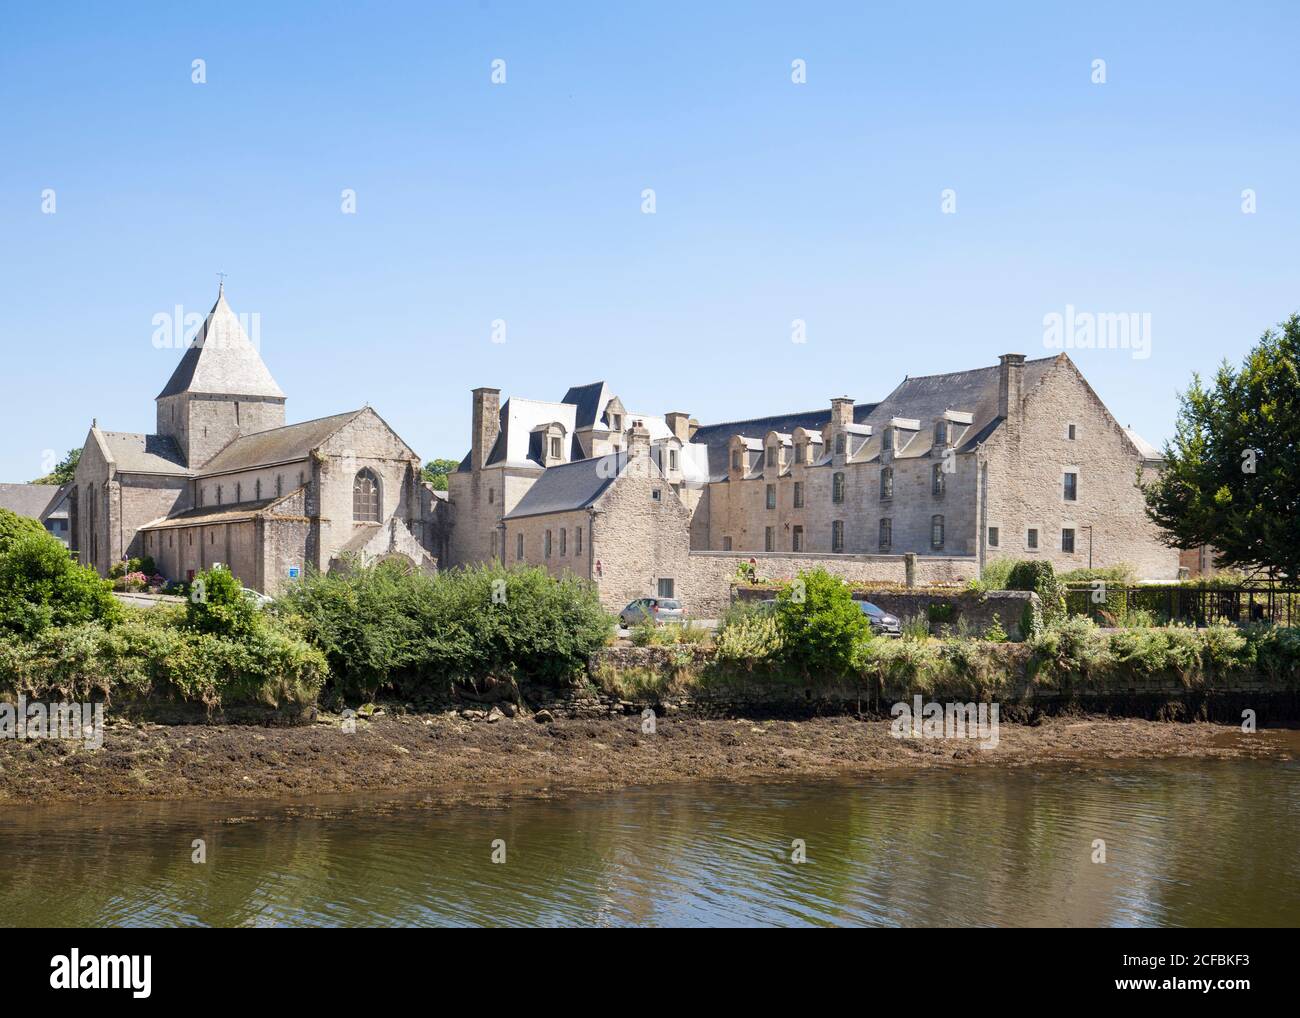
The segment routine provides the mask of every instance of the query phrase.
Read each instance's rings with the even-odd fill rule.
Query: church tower
[[[178,445],[189,469],[199,469],[233,438],[285,425],[285,397],[224,297],[224,285],[199,334],[185,352],[171,378],[156,398],[158,434],[172,437]]]

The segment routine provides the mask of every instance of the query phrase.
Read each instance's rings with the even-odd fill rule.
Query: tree
[[[38,484],[55,484],[60,485],[72,480],[79,462],[82,449],[76,448],[69,451],[61,461],[57,464],[52,472],[45,476],[34,480],[29,483]]]
[[[186,615],[186,626],[199,632],[239,639],[249,637],[258,626],[257,608],[245,594],[240,583],[226,567],[217,567],[199,573],[191,583]]]
[[[866,616],[854,599],[850,588],[843,580],[819,568],[800,573],[797,579],[781,589],[776,599],[775,614],[781,638],[783,656],[789,662],[802,668],[805,674],[823,678],[840,677],[850,670],[856,645],[871,638],[872,632]]]
[[[459,466],[459,461],[447,459],[434,459],[426,463],[422,471],[423,479],[431,483],[435,490],[446,491],[448,487],[447,475],[457,470]]]
[[[1143,485],[1148,517],[1165,530],[1165,543],[1183,550],[1211,544],[1218,565],[1267,569],[1269,573],[1293,579],[1300,575],[1300,465],[1297,454],[1297,438],[1300,433],[1300,314],[1294,314],[1276,329],[1268,329],[1237,371],[1224,362],[1208,389],[1197,375],[1181,398],[1175,436],[1164,447],[1165,466],[1154,482]]]
[[[38,532],[23,534],[10,542],[0,555],[0,631],[31,637],[52,626],[65,626],[92,621],[112,625],[121,615],[107,581],[101,579],[92,568],[73,563],[63,544],[39,527]]]
[[[0,554],[5,553],[13,543],[21,537],[45,534],[45,529],[37,520],[17,514],[0,506]]]

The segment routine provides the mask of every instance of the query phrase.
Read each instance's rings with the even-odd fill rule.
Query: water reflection
[[[1300,919],[1300,767],[1293,763],[1176,761],[1091,769],[899,775],[845,782],[652,788],[560,799],[516,801],[507,807],[436,807],[411,800],[380,812],[355,797],[300,804],[133,804],[89,809],[8,807],[0,818],[0,921],[7,925],[1109,925],[1295,925]],[[207,864],[191,863],[193,839],[206,839]],[[807,864],[789,861],[795,838],[807,845]],[[1106,841],[1106,864],[1091,862],[1094,838]],[[490,862],[495,839],[505,841],[506,863]]]

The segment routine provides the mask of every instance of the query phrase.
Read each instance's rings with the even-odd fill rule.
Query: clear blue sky
[[[471,387],[557,400],[568,386],[605,378],[633,411],[687,410],[706,422],[823,406],[833,394],[879,400],[903,377],[985,365],[1009,350],[1042,357],[1044,315],[1065,310],[1151,313],[1151,357],[1086,349],[1073,355],[1116,416],[1158,444],[1171,430],[1178,390],[1226,357],[1236,362],[1263,329],[1300,307],[1300,67],[1296,5],[978,4],[532,4],[472,1],[412,4],[7,4],[0,39],[0,340],[3,344],[0,481],[39,475],[43,450],[79,446],[92,417],[111,430],[152,430],[153,402],[179,352],[154,348],[152,317],[176,306],[206,312],[222,270],[235,311],[260,314],[263,356],[288,397],[291,422],[372,403],[423,457],[461,456],[469,445]],[[356,190],[357,215],[340,213],[342,189]],[[957,191],[957,214],[941,213],[942,189]],[[791,83],[791,60],[806,60],[807,84]],[[506,85],[490,83],[492,60],[506,60]],[[794,318],[807,321],[807,343],[790,342]],[[642,214],[642,189],[656,190],[657,213]],[[507,321],[506,343],[490,342],[492,320]],[[192,60],[206,60],[206,84],[191,83]],[[1241,213],[1244,188],[1257,192],[1258,212]],[[41,213],[43,189],[55,189],[56,214]],[[1106,60],[1106,84],[1091,83],[1096,58]]]

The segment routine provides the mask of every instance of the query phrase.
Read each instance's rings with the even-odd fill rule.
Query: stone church
[[[422,477],[419,457],[370,406],[307,422],[286,425],[286,398],[226,300],[223,288],[201,329],[156,399],[156,433],[140,434],[104,430],[94,421],[85,442],[69,502],[73,543],[80,560],[103,573],[125,558],[152,556],[160,573],[171,580],[184,580],[217,563],[229,567],[245,586],[273,594],[310,568],[326,571],[352,562],[399,556],[422,568],[434,569],[436,495]]]

